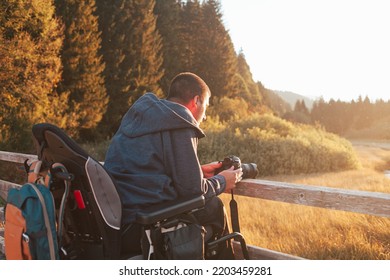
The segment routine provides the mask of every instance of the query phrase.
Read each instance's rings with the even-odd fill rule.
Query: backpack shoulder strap
[[[49,187],[51,180],[50,174],[48,172],[48,168],[44,168],[44,163],[40,160],[36,160],[28,164],[28,160],[27,159],[24,163],[25,168],[27,175],[27,182],[30,183],[39,183]]]
[[[41,192],[35,184],[29,183],[28,183],[34,191],[35,191],[40,202],[43,210],[43,215],[45,226],[46,226],[48,239],[49,247],[50,258],[55,261],[56,257],[55,246],[54,241],[56,237],[57,236],[53,236],[53,232],[49,229],[51,229],[51,225],[49,215],[48,209],[47,209],[45,200]]]

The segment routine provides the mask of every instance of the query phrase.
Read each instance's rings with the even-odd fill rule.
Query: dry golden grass
[[[241,230],[249,244],[287,253],[311,259],[364,259],[368,260],[383,259],[390,259],[390,219],[340,211],[317,208],[236,196],[239,210]],[[334,173],[314,174],[291,176],[279,176],[267,177],[262,179],[312,185],[390,193],[390,180],[383,175],[383,170],[390,169],[390,149],[386,146],[358,142],[353,144],[362,164],[362,169]],[[230,196],[224,194],[223,199],[229,213]]]

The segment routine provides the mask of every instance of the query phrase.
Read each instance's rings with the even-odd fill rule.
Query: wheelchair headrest
[[[86,161],[89,156],[88,153],[84,150],[72,139],[62,130],[58,127],[54,125],[47,123],[40,123],[32,126],[32,131],[37,152],[38,157],[40,160],[59,161],[64,157],[75,158],[81,158]]]

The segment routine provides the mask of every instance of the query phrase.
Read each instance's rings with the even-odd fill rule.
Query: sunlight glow
[[[255,81],[260,81],[269,89],[289,91],[311,97],[323,96],[326,101],[331,98],[349,101],[366,95],[373,101],[380,98],[390,100],[390,84],[387,80],[390,66],[390,41],[388,36],[390,29],[390,18],[387,14],[388,1],[380,0],[360,0],[356,1],[348,0],[339,1],[335,0],[323,1],[297,0],[292,1],[286,0],[221,0],[223,17],[225,25],[229,31],[237,52],[242,49],[249,65]]]

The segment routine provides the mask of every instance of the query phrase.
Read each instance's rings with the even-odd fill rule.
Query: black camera
[[[250,179],[256,178],[257,174],[258,176],[258,172],[257,165],[254,163],[241,163],[241,159],[236,156],[232,155],[225,158],[222,162],[222,167],[216,170],[215,174],[217,174],[224,170],[226,170],[234,166],[234,169],[242,168],[243,174],[242,178],[245,179],[251,178]]]

